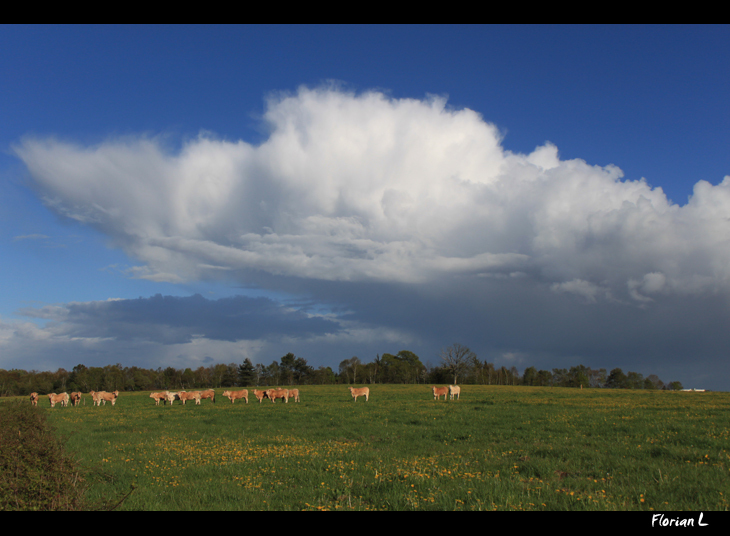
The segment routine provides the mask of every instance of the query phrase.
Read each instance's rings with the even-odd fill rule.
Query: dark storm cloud
[[[25,315],[48,319],[56,322],[56,330],[70,337],[149,341],[164,344],[178,344],[190,342],[196,338],[230,341],[319,335],[338,332],[339,326],[335,323],[320,317],[312,317],[300,311],[288,309],[264,297],[237,296],[215,300],[209,300],[197,294],[190,297],[177,297],[157,295],[147,298],[81,303],[71,303],[61,307],[55,306],[38,309],[25,309],[19,312]]]
[[[86,147],[53,140],[24,139],[15,149],[51,211],[95,228],[142,265],[127,270],[131,277],[170,282],[217,280],[303,295],[336,313],[336,318],[313,318],[270,302],[162,298],[63,305],[60,311],[44,310],[54,322],[32,335],[39,340],[54,335],[204,346],[203,342],[270,341],[292,336],[300,347],[330,365],[351,354],[410,349],[432,354],[456,341],[472,347],[482,359],[549,368],[580,363],[594,367],[620,366],[662,376],[662,370],[700,372],[718,384],[728,369],[726,320],[730,312],[730,176],[715,185],[699,180],[687,204],[678,206],[644,180],[625,180],[618,166],[594,166],[580,159],[561,160],[556,146],[548,142],[526,155],[504,150],[499,130],[474,111],[449,109],[444,98],[394,99],[378,91],[355,94],[324,86],[270,99],[264,116],[270,136],[257,146],[200,135],[173,154],[159,141],[141,136]],[[248,346],[252,356],[262,347]]]

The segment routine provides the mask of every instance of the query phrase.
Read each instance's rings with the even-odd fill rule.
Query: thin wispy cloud
[[[15,242],[25,240],[43,240],[48,239],[50,238],[46,235],[40,234],[31,234],[27,235],[22,235],[13,237],[13,241]]]

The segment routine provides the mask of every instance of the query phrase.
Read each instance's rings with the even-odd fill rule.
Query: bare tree
[[[358,370],[361,366],[361,362],[359,358],[357,356],[353,356],[350,360],[350,366],[353,373],[353,383],[356,384],[357,382],[357,378]]]
[[[440,357],[444,361],[445,365],[453,375],[454,379],[454,386],[457,382],[458,376],[467,373],[472,364],[476,358],[476,354],[467,347],[457,343],[451,346],[441,350]]]
[[[339,366],[339,371],[340,375],[345,377],[348,384],[350,383],[350,376],[352,375],[353,379],[353,383],[357,383],[357,377],[358,371],[361,367],[361,360],[356,356],[354,356],[350,359],[346,359],[341,362]]]

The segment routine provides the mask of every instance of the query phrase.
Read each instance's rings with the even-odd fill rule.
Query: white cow
[[[171,392],[167,391],[166,396],[167,400],[170,402],[171,406],[175,400],[181,400],[179,393],[175,392]]]
[[[49,399],[51,407],[55,407],[55,404],[60,402],[63,407],[67,407],[69,399],[69,395],[65,392],[60,394],[52,393],[48,394]]]

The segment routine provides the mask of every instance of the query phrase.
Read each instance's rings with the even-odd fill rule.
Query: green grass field
[[[428,386],[373,385],[369,402],[353,402],[346,386],[301,386],[301,403],[259,402],[229,404],[217,388],[217,402],[156,407],[148,393],[122,393],[115,406],[93,407],[87,394],[85,407],[46,408],[51,423],[66,440],[66,447],[92,474],[90,501],[124,496],[133,488],[119,508],[133,510],[614,510],[727,510],[730,487],[730,394],[484,386],[462,386],[461,401],[434,401]]]

